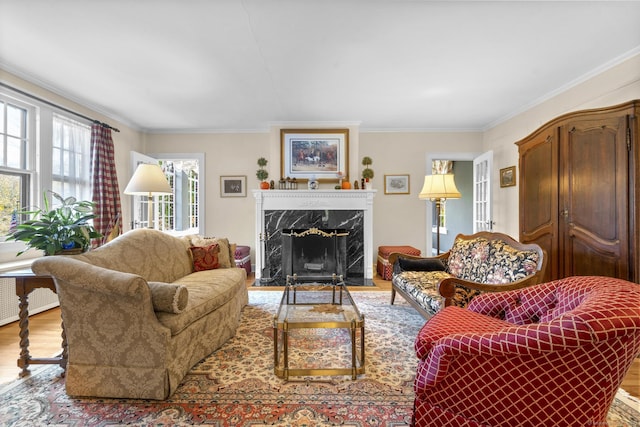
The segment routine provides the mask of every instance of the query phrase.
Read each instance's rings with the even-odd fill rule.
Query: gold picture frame
[[[410,194],[410,174],[391,174],[389,175],[384,175],[384,194]]]
[[[510,187],[516,185],[516,166],[511,166],[506,168],[500,169],[500,187]]]
[[[330,182],[341,178],[348,181],[349,149],[349,129],[281,129],[281,178],[295,178],[299,181],[305,182],[312,178],[320,182]]]

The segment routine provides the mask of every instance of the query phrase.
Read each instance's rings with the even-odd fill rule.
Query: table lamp
[[[124,194],[130,195],[147,196],[148,214],[148,228],[153,228],[153,209],[152,205],[153,201],[153,195],[164,194],[171,194],[172,190],[164,173],[158,164],[150,164],[140,163],[137,167],[135,172],[124,190]]]

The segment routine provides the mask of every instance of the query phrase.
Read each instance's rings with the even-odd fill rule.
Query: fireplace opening
[[[345,229],[329,229],[310,228],[306,229],[285,229],[281,230],[282,242],[282,270],[285,277],[296,274],[299,280],[314,280],[319,281],[330,280],[333,274],[346,278],[347,268],[347,238],[349,231]]]

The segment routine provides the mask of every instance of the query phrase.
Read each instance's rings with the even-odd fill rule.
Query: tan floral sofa
[[[435,257],[425,258],[403,254],[394,253],[389,256],[389,261],[393,266],[391,304],[395,301],[396,292],[400,294],[427,319],[444,307],[451,305],[466,307],[472,298],[483,292],[494,292],[518,289],[540,283],[543,277],[547,261],[545,251],[536,244],[522,244],[505,234],[493,232],[479,232],[472,235],[459,234],[455,239],[450,251]]]
[[[232,249],[226,238],[202,239],[197,236],[176,237],[151,229],[140,229],[125,233],[104,246],[81,255],[44,257],[34,261],[32,268],[35,273],[52,276],[56,284],[67,342],[66,392],[70,395],[121,398],[165,399],[172,394],[190,368],[234,336],[239,323],[242,309],[248,302],[245,269],[235,267]]]

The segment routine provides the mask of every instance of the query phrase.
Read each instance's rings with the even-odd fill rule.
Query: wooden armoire
[[[522,243],[535,242],[545,249],[549,258],[545,281],[576,275],[598,275],[616,277],[640,283],[640,216],[638,208],[640,201],[640,155],[638,115],[640,111],[640,100],[634,100],[620,105],[565,114],[548,122],[530,135],[517,143],[519,151],[519,237]]]

